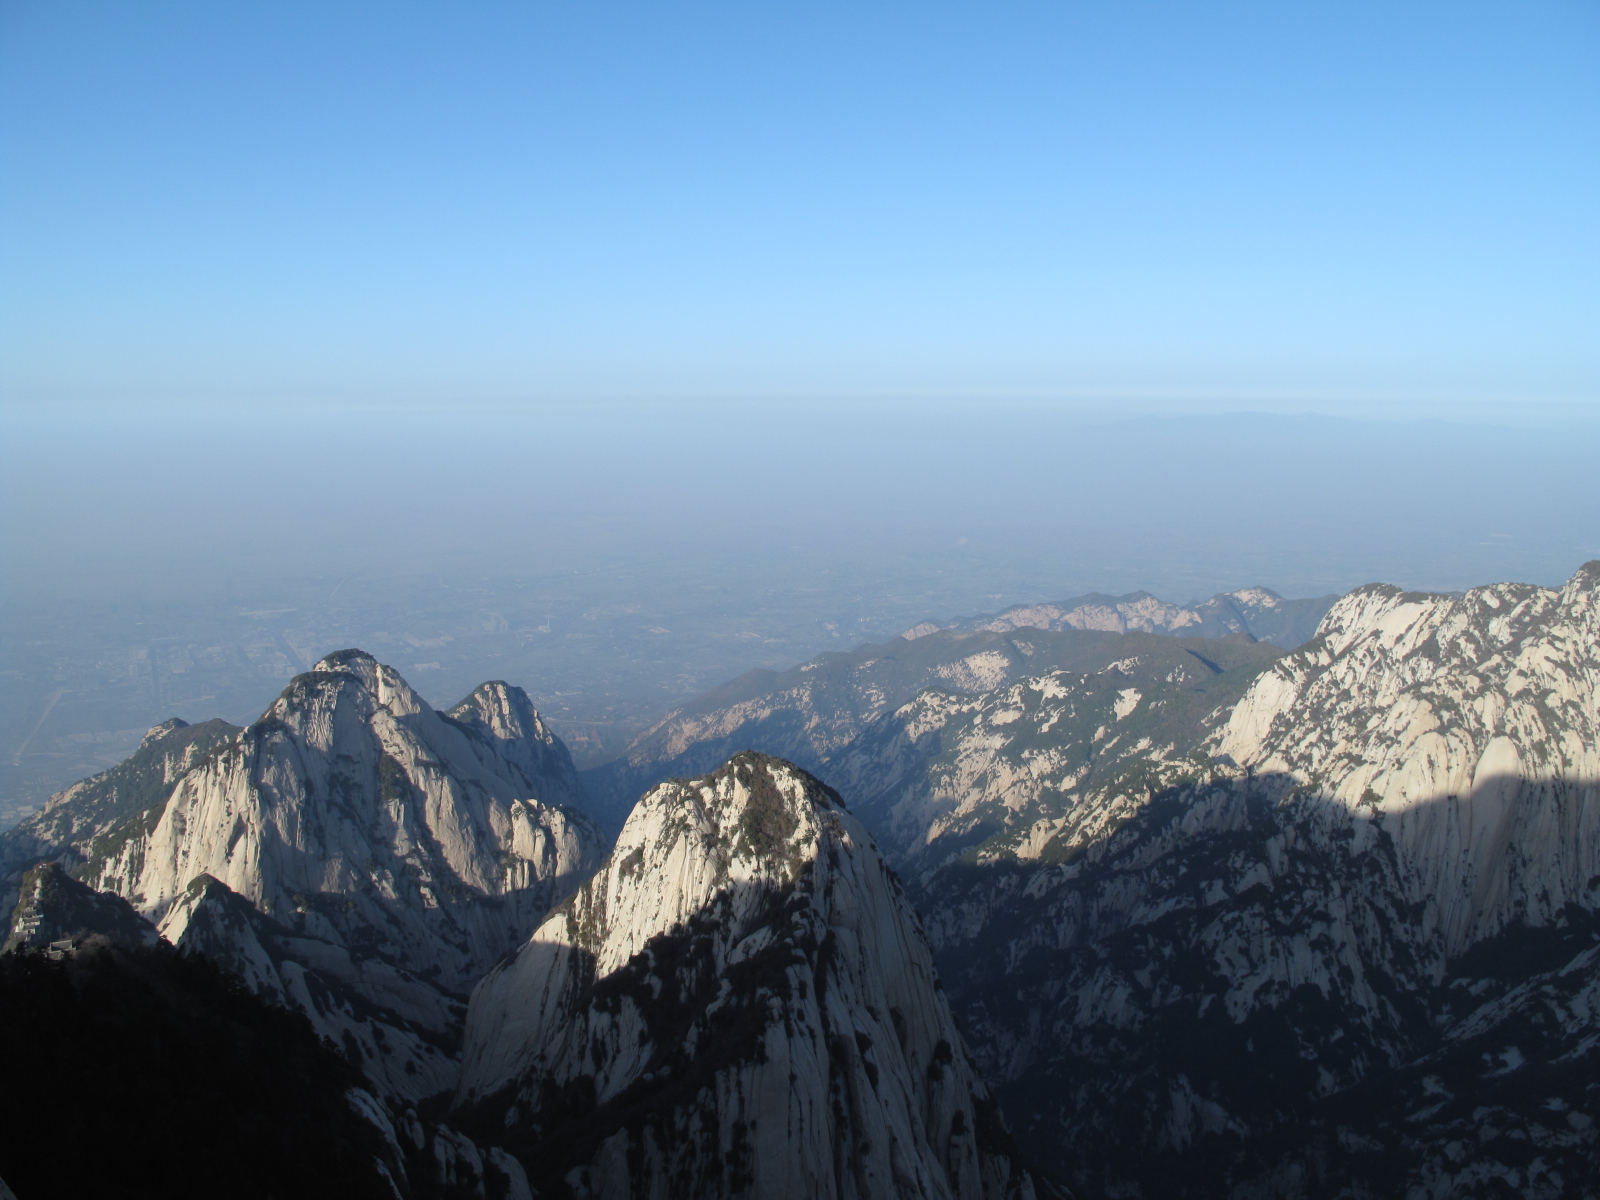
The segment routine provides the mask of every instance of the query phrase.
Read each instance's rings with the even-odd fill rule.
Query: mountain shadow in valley
[[[1552,914],[1530,913],[1449,958],[1428,897],[1408,900],[1407,868],[1381,816],[1360,816],[1271,776],[1229,783],[1180,787],[1156,795],[1127,823],[1069,863],[969,862],[947,866],[915,891],[934,936],[953,1011],[1024,1148],[1086,1195],[1200,1196],[1443,1195],[1578,1195],[1600,1168],[1600,1077],[1595,1074],[1596,1011],[1600,1011],[1600,923],[1593,894]]]
[[[164,947],[132,948],[94,938],[58,962],[33,949],[0,954],[0,1059],[6,1063],[7,1085],[0,1089],[0,1173],[22,1200],[56,1196],[64,1200],[219,1195],[255,1200],[289,1196],[392,1200],[394,1192],[376,1164],[385,1147],[379,1131],[351,1108],[346,1093],[366,1084],[360,1073],[314,1034],[305,1016],[270,1005],[209,961]]]

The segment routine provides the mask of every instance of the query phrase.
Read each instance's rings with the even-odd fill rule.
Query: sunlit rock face
[[[454,1087],[459,1030],[467,993],[492,963],[522,943],[548,910],[593,870],[602,843],[587,819],[569,805],[581,790],[566,750],[542,723],[519,688],[489,682],[448,713],[435,712],[394,670],[355,650],[328,656],[292,683],[256,724],[218,740],[161,788],[154,803],[83,845],[58,847],[91,886],[123,896],[178,946],[203,949],[265,993],[305,1009],[382,1087],[397,1095],[421,1096]],[[86,811],[78,822],[92,832],[104,826]],[[75,811],[89,802],[68,798],[62,811]]]
[[[664,783],[639,801],[601,872],[549,917],[517,955],[492,971],[472,996],[458,1113],[480,1140],[500,1140],[522,1158],[534,1184],[581,1196],[970,1197],[1032,1196],[1034,1181],[1011,1160],[1008,1137],[951,1021],[918,921],[869,837],[830,790],[787,762],[746,752],[702,779]]]
[[[1217,751],[1255,774],[1285,773],[1300,786],[1378,822],[1397,844],[1411,898],[1427,902],[1451,955],[1517,921],[1544,925],[1568,903],[1600,904],[1600,621],[1600,564],[1590,563],[1559,590],[1510,583],[1478,588],[1458,597],[1404,593],[1388,585],[1363,588],[1340,600],[1324,620],[1315,640],[1262,676],[1238,705],[1217,742]]]
[[[150,728],[136,751],[122,763],[51,796],[42,810],[0,835],[0,907],[8,911],[17,898],[22,874],[42,859],[55,859],[65,867],[89,867],[84,873],[97,878],[99,861],[148,829],[181,777],[241,731],[220,719],[192,725],[176,718]]]
[[[570,798],[576,788],[570,769],[549,788],[523,745],[516,759],[502,752],[503,738],[482,735],[483,711],[498,715],[518,708],[504,684],[486,684],[461,707],[471,722],[436,713],[393,670],[357,651],[330,656],[295,680],[259,721],[184,776],[139,852],[106,866],[101,886],[114,881],[176,941],[185,909],[175,903],[194,878],[207,874],[276,920],[301,918],[307,933],[378,955],[455,991],[467,991],[486,967],[519,942],[558,896],[561,884],[585,868],[585,819],[541,800],[548,789]]]
[[[1600,564],[1588,564],[1561,590],[1502,584],[1455,596],[1421,596],[1375,586],[1354,592],[1331,609],[1315,640],[1264,670],[1200,743],[1207,755],[1086,790],[1058,787],[1059,803],[1081,832],[1063,854],[1034,857],[1000,839],[921,880],[917,889],[958,1019],[1024,1147],[1091,1193],[1267,1196],[1552,1194],[1600,1170],[1600,1057],[1594,989],[1600,882],[1600,672],[1595,600]],[[938,795],[929,785],[972,780],[953,806],[993,804],[983,762],[1030,724],[1017,763],[1051,766],[1075,735],[1027,681],[970,708],[976,715],[923,776],[910,771],[892,797]]]
[[[1183,639],[1130,636],[1129,653],[1092,671],[1043,673],[973,696],[931,688],[877,721],[829,766],[830,775],[897,869],[915,885],[958,856],[975,864],[1066,858],[1103,839],[1169,781],[1186,779],[1208,761],[1198,749],[1257,675],[1281,654],[1275,647],[1238,640],[1201,644]]]

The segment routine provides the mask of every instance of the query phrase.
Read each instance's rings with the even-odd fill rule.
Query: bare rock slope
[[[1252,773],[1286,773],[1304,787],[1381,823],[1405,861],[1409,898],[1426,903],[1452,954],[1516,921],[1542,926],[1569,903],[1600,906],[1600,563],[1589,563],[1561,590],[1509,583],[1477,588],[1460,597],[1407,593],[1383,584],[1362,588],[1342,599],[1324,619],[1316,639],[1262,676],[1234,711],[1216,743],[1218,752]]]
[[[486,969],[524,940],[551,906],[578,885],[599,858],[599,839],[585,817],[567,805],[581,793],[570,759],[518,689],[490,682],[448,713],[435,712],[392,670],[357,650],[328,656],[291,684],[256,724],[212,738],[203,753],[187,729],[156,731],[140,770],[143,791],[95,780],[65,793],[14,838],[35,857],[56,857],[91,887],[123,897],[176,945],[202,949],[268,996],[302,1008],[390,1095],[414,1099],[454,1087],[459,1030],[467,993]],[[167,753],[163,743],[176,735],[182,748]]]
[[[1186,663],[1208,675],[1201,663],[1215,656],[1216,641],[1071,627],[1059,629],[1020,629],[1014,632],[937,630],[921,635],[915,629],[885,644],[861,646],[849,653],[828,653],[784,672],[752,671],[686,705],[639,738],[620,759],[585,772],[585,781],[596,800],[597,814],[617,828],[639,794],[665,779],[703,774],[740,750],[753,749],[791,760],[805,769],[832,777],[839,757],[872,726],[927,689],[953,695],[982,695],[1021,679],[1055,671],[1092,672],[1133,657],[1162,662],[1171,671]],[[1265,645],[1258,652],[1263,663],[1278,652]]]
[[[1102,836],[1158,787],[1195,773],[1199,748],[1248,687],[1282,652],[1271,646],[1234,638],[1209,643],[1131,634],[1117,660],[1092,671],[1057,671],[1027,678],[975,696],[932,687],[879,720],[830,764],[829,778],[852,798],[852,808],[872,831],[898,869],[917,880],[961,854],[975,861],[1061,859]]]
[[[546,921],[516,956],[491,972],[472,996],[458,1117],[482,1140],[499,1141],[519,1154],[540,1194],[581,1196],[964,1197],[1032,1196],[1035,1183],[1010,1154],[1009,1138],[950,1018],[918,920],[871,840],[830,789],[786,762],[746,752],[702,779],[664,783],[639,801],[601,872]]]
[[[1070,839],[1032,857],[1026,841],[992,840],[919,881],[917,889],[959,1020],[1025,1145],[1085,1190],[1130,1195],[1565,1195],[1600,1172],[1600,1028],[1592,1002],[1600,928],[1600,623],[1600,564],[1588,564],[1562,589],[1500,584],[1446,597],[1369,586],[1339,601],[1309,644],[1269,666],[1212,725],[1198,758],[1157,755],[1150,771],[1109,772],[1101,784],[1058,793]],[[892,828],[895,817],[992,807],[984,770],[1020,727],[1028,761],[1049,765],[1082,734],[1036,715],[1067,702],[1028,682],[971,704],[984,719],[924,767],[877,763],[896,780],[878,808],[869,796],[861,810]],[[1000,792],[1038,793],[1026,778]],[[916,807],[935,795],[943,810]]]

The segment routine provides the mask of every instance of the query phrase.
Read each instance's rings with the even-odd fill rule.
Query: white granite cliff
[[[1560,590],[1508,583],[1476,588],[1459,597],[1410,593],[1376,584],[1342,598],[1323,620],[1316,639],[1263,674],[1237,706],[1215,744],[1216,752],[1257,775],[1279,774],[1380,824],[1396,843],[1411,899],[1426,902],[1451,955],[1517,921],[1542,925],[1570,902],[1600,908],[1600,638],[1600,563],[1589,563]]]
[[[1389,1194],[1488,1195],[1496,1185],[1543,1190],[1599,1166],[1600,1084],[1591,1084],[1600,1033],[1591,996],[1600,923],[1600,564],[1587,564],[1562,589],[1500,584],[1449,597],[1367,586],[1338,601],[1311,642],[1285,657],[1201,679],[1130,658],[1094,674],[1051,673],[969,697],[929,690],[882,719],[836,757],[833,779],[910,878],[962,1028],[1028,1152],[1088,1191],[1165,1196],[1197,1179],[1215,1195]],[[1289,1129],[1316,1129],[1332,1149],[1282,1148]],[[1380,1166],[1351,1155],[1356,1146],[1389,1155]],[[1387,1092],[1418,1098],[1399,1113]]]
[[[66,861],[87,884],[125,898],[175,945],[202,950],[281,1002],[301,1006],[390,1096],[415,1099],[455,1087],[460,1022],[470,988],[494,962],[523,942],[548,909],[586,878],[601,855],[601,838],[571,803],[582,793],[570,759],[518,688],[486,683],[449,713],[435,712],[395,671],[360,651],[342,651],[297,677],[253,726],[215,737],[204,754],[160,755],[162,739],[188,732],[158,729],[146,752],[153,804],[109,824],[95,815],[113,801],[127,809],[130,786],[77,788],[48,811],[28,847]],[[42,835],[80,828],[87,837],[55,844]]]
[[[489,1130],[523,1158],[533,1182],[587,1197],[688,1196],[997,1198],[1034,1195],[1033,1180],[1013,1162],[992,1101],[973,1071],[947,1009],[917,919],[868,835],[829,790],[788,762],[743,753],[702,779],[664,783],[639,801],[601,872],[546,921],[517,955],[491,972],[472,996],[458,1112],[470,1130]]]

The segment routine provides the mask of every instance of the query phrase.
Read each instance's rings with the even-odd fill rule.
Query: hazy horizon
[[[1378,580],[1447,591],[1507,578],[1556,585],[1600,551],[1600,245],[1592,215],[1600,201],[1600,11],[1582,3],[1293,6],[1238,0],[1210,5],[690,4],[164,3],[22,2],[0,16],[0,811],[120,758],[145,726],[168,716],[248,718],[322,652],[355,644],[387,657],[438,703],[496,675],[523,685],[585,757],[608,755],[669,706],[755,666],[779,667],[931,620],[1099,591],[1190,601],[1251,584],[1311,597]]]
[[[1088,593],[1144,590],[1180,603],[1255,584],[1292,597],[1337,593],[1374,580],[1425,590],[1454,590],[1510,579],[1557,586],[1600,551],[1600,512],[1592,463],[1600,460],[1600,428],[1579,420],[1553,427],[1248,412],[1107,419],[1111,410],[1029,405],[652,405],[470,408],[5,408],[3,641],[0,646],[0,799],[8,812],[126,755],[146,727],[170,716],[253,720],[291,676],[331,650],[359,645],[399,668],[431,703],[449,704],[489,677],[524,686],[585,763],[603,760],[675,705],[755,666],[782,669],[827,650],[886,640],[911,625]]]

